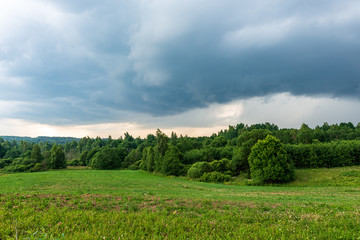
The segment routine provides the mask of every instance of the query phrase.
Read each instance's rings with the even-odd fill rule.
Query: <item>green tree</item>
[[[212,170],[213,171],[221,172],[222,173],[227,172],[231,170],[231,167],[230,160],[226,159],[228,158],[224,158],[220,160],[215,160],[210,163]]]
[[[61,146],[57,145],[54,145],[52,148],[50,153],[51,153],[49,160],[49,168],[54,169],[61,169],[66,168],[66,165],[65,154]]]
[[[98,148],[94,148],[90,150],[86,156],[86,166],[90,166],[91,164],[92,159],[95,155],[96,153],[100,151],[100,149]]]
[[[127,156],[123,157],[124,160],[122,164],[122,168],[127,168],[131,165],[140,160],[141,160],[142,154],[142,152],[138,149],[133,149]],[[118,148],[121,149],[127,151],[125,148]]]
[[[191,178],[199,178],[205,173],[211,172],[212,170],[210,163],[204,161],[202,162],[197,162],[193,164],[190,168],[187,173],[187,176]]]
[[[154,148],[152,147],[147,147],[143,149],[142,160],[143,161],[141,167],[141,169],[151,172],[153,172],[155,169],[155,165],[154,156],[155,158],[154,152]]]
[[[157,145],[156,146],[158,153],[162,156],[164,156],[166,151],[167,151],[168,147],[168,145],[169,139],[165,133],[161,132],[161,130],[159,129],[157,129],[156,134]]]
[[[85,163],[88,161],[86,161],[88,153],[90,153],[86,150],[82,152],[80,156],[79,162],[80,166],[84,166],[88,165]]]
[[[178,148],[173,146],[170,146],[168,150],[165,154],[162,165],[161,169],[161,173],[165,174],[166,175],[173,175],[177,176],[182,175],[184,167],[185,166],[181,163],[182,155]]]
[[[224,138],[226,137],[220,136],[216,137],[211,143],[211,146],[214,147],[224,147],[227,143],[226,139]]]
[[[292,161],[288,159],[287,154],[285,150],[282,146],[279,140],[273,136],[269,135],[263,140],[260,140],[252,147],[250,156],[249,157],[249,162],[252,181],[256,184],[271,183],[275,183],[288,182],[294,179],[294,169]]]
[[[99,151],[95,154],[91,161],[91,167],[95,169],[115,169],[120,168],[121,164],[121,160],[118,154],[118,153],[117,149],[106,147],[104,147]]]
[[[236,152],[231,161],[232,169],[234,174],[237,175],[242,171],[249,171],[250,166],[249,168],[248,158],[251,152],[251,149],[258,140],[262,140],[263,139],[268,135],[272,133],[269,130],[265,129],[252,129],[254,130],[244,132],[238,137],[237,141],[240,148],[240,150]]]
[[[40,145],[35,144],[33,147],[31,154],[31,158],[35,160],[36,160],[37,163],[39,163],[43,161],[44,159],[43,155],[41,154],[41,150],[39,146]]]
[[[312,143],[313,137],[313,130],[307,125],[303,123],[300,129],[296,138],[298,143],[300,143],[307,144]]]

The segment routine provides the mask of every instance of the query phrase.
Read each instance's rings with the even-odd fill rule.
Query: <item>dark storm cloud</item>
[[[119,2],[110,0],[99,3],[95,1],[31,1],[22,3],[29,4],[29,12],[22,10],[22,20],[16,14],[6,17],[17,29],[0,28],[0,32],[8,37],[0,40],[0,72],[3,76],[0,80],[0,85],[6,85],[6,79],[22,79],[22,85],[6,87],[6,92],[0,89],[2,100],[33,101],[41,104],[26,112],[18,111],[19,116],[38,121],[59,123],[131,120],[133,112],[143,112],[158,116],[175,114],[214,103],[224,103],[237,99],[287,92],[296,95],[324,95],[332,97],[359,98],[360,94],[360,23],[360,3],[356,1],[281,1],[174,1],[164,0]]]

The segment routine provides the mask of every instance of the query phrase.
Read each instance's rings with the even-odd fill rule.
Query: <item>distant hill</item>
[[[34,138],[28,137],[10,136],[0,136],[0,138],[1,138],[8,141],[13,141],[20,142],[21,140],[29,142],[39,143],[41,142],[46,143],[44,142],[61,144],[66,144],[67,142],[78,141],[80,140],[80,138],[68,137],[55,137],[41,136]]]

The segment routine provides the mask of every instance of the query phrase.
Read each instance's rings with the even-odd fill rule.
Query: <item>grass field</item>
[[[345,168],[297,170],[297,181],[281,186],[246,186],[241,178],[230,184],[213,184],[197,182],[179,178],[166,178],[139,171],[106,171],[77,169],[31,173],[5,174],[0,172],[0,239],[316,239],[360,239],[360,167],[347,167]]]

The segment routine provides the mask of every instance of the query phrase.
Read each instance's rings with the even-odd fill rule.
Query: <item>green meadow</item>
[[[224,184],[203,183],[177,177],[164,177],[141,171],[121,170],[108,170],[72,169],[31,173],[7,174],[0,172],[0,239],[360,239],[360,166],[328,169],[309,169],[296,171],[297,179],[290,183],[282,185],[260,186],[247,186],[245,179],[239,178],[232,182]]]

